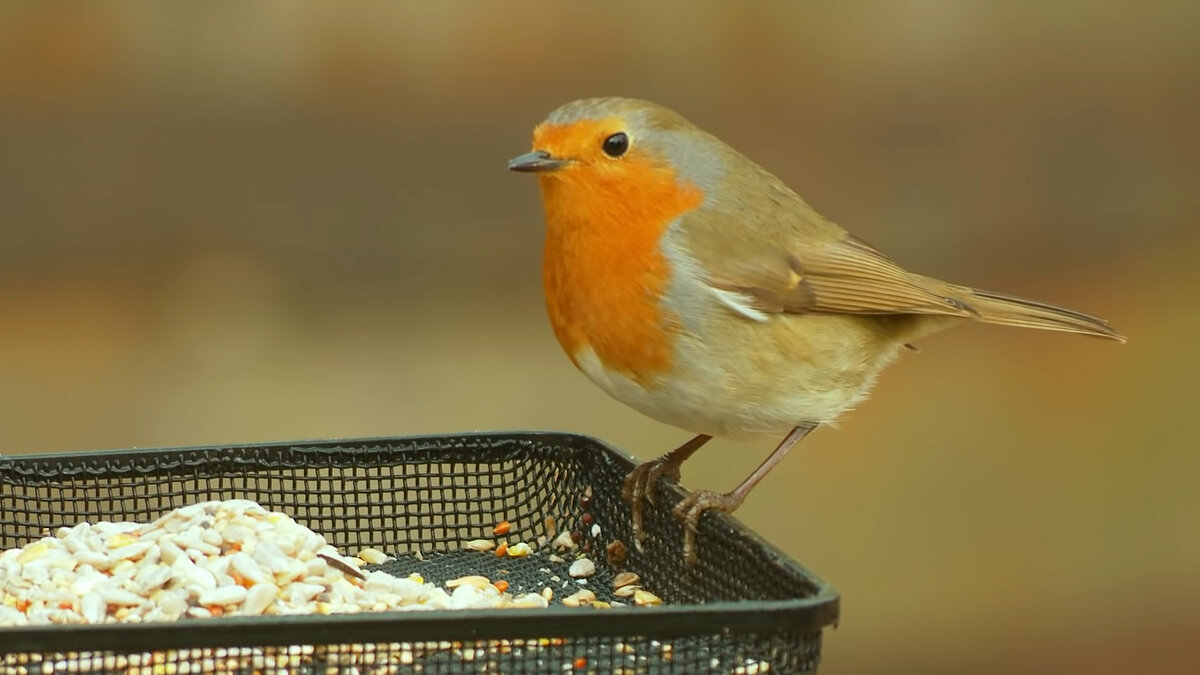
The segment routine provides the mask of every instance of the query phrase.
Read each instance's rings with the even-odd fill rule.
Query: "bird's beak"
[[[550,153],[542,150],[535,150],[511,159],[508,163],[508,169],[512,171],[541,173],[542,172],[552,172],[566,166],[568,160],[554,158]]]

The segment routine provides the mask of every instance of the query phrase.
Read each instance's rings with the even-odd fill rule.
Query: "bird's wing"
[[[970,317],[976,313],[969,304],[942,291],[940,282],[908,273],[870,245],[826,221],[819,229],[805,228],[772,227],[770,234],[758,229],[752,230],[731,245],[726,239],[724,248],[713,247],[718,240],[697,241],[693,249],[709,254],[699,256],[710,285],[719,290],[741,294],[755,310],[771,313],[896,314],[905,313]],[[692,231],[702,240],[715,231],[706,227]]]

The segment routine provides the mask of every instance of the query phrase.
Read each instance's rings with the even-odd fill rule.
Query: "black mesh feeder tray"
[[[642,552],[632,545],[629,507],[618,496],[624,477],[634,466],[631,458],[591,438],[555,433],[482,433],[476,434],[0,457],[0,551],[22,547],[82,522],[152,522],[172,510],[198,502],[243,499],[290,516],[348,556],[369,547],[393,557],[371,568],[402,577],[415,572],[434,585],[473,574],[505,581],[508,593],[558,593],[548,607],[213,617],[127,623],[0,626],[0,674],[105,673],[168,675],[207,672],[251,674],[376,675],[408,673],[814,673],[819,660],[823,629],[838,621],[837,591],[725,514],[706,514],[697,537],[698,563],[687,567],[681,557],[681,527],[669,511],[684,495],[676,485],[662,482],[643,519],[647,538]],[[658,606],[640,606],[614,591],[615,575],[636,573],[639,585],[662,600]],[[479,551],[478,540],[529,543],[533,553],[520,558]],[[582,584],[568,575],[568,566],[584,550],[598,569]],[[566,607],[559,599],[585,586],[595,592],[600,607]],[[569,531],[577,540],[574,550],[554,552],[555,532]],[[493,529],[504,520],[508,531],[499,537]]]

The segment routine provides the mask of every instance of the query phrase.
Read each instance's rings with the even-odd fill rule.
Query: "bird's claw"
[[[638,465],[626,478],[621,491],[622,499],[631,505],[631,526],[635,547],[641,552],[645,537],[643,526],[643,504],[647,501],[654,504],[654,491],[658,481],[664,476],[679,480],[680,476],[679,463],[661,457]]]
[[[690,493],[673,508],[673,515],[683,523],[683,532],[684,536],[683,547],[684,562],[688,565],[694,565],[697,560],[696,545],[695,541],[699,521],[704,512],[713,509],[731,513],[744,501],[744,496],[734,492],[723,494],[702,490]]]

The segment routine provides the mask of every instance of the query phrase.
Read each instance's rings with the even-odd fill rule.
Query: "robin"
[[[657,420],[698,434],[682,446],[636,468],[625,481],[621,496],[631,503],[635,544],[642,547],[642,507],[663,475],[679,480],[680,465],[713,437],[784,436],[782,441],[757,469],[728,494],[694,490],[672,511],[684,524],[684,559],[696,561],[695,534],[701,514],[712,508],[731,513],[800,439],[866,398],[879,372],[916,339],[968,320],[1125,340],[1100,318],[1048,304],[953,284],[905,271],[875,248],[819,214],[774,175],[664,106],[628,98],[595,98],[566,103],[533,130],[533,151],[510,160],[508,169],[538,175],[546,221],[542,274],[548,315],[558,341],[577,368],[614,398]]]

